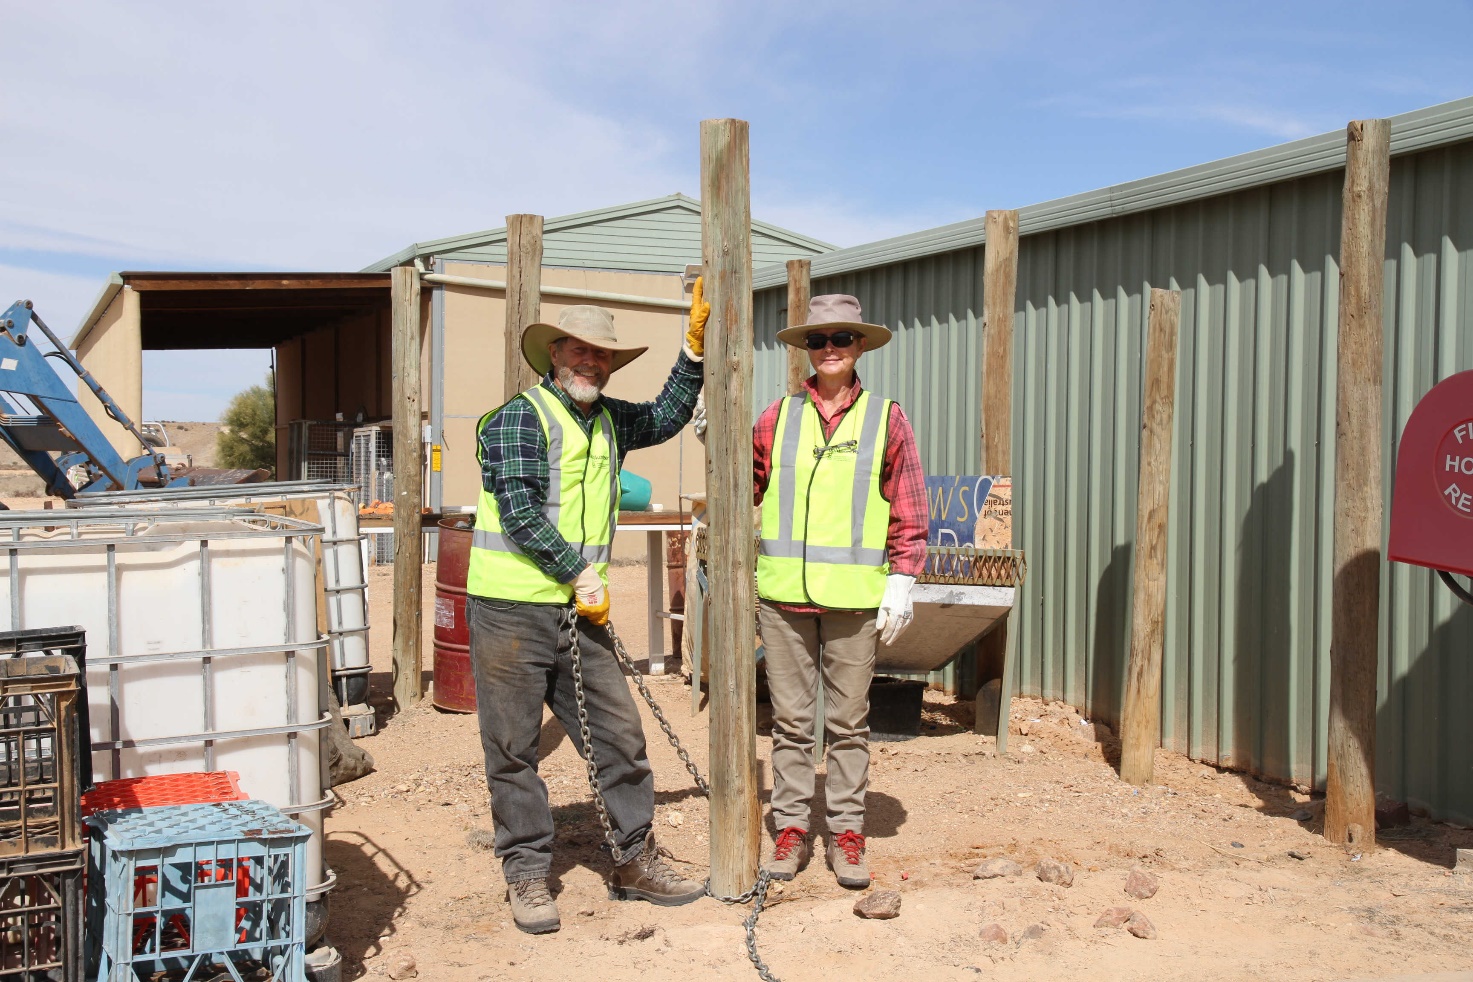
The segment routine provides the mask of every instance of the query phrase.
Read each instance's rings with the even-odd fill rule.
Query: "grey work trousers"
[[[777,830],[792,827],[810,831],[810,804],[816,785],[813,755],[817,688],[820,678],[824,688],[827,746],[825,793],[829,832],[863,832],[869,761],[868,692],[873,673],[877,640],[874,611],[827,611],[817,614],[793,613],[763,601],[758,608],[773,712],[772,741],[773,790],[770,803]]]
[[[467,616],[481,736],[495,832],[495,855],[502,859],[506,882],[545,878],[550,872],[554,831],[546,785],[537,774],[537,755],[544,705],[551,709],[581,756],[584,752],[577,715],[568,626],[569,607],[515,602],[468,596]],[[577,617],[577,631],[590,732],[604,797],[620,852],[626,860],[638,856],[653,822],[653,779],[640,718],[606,630]]]

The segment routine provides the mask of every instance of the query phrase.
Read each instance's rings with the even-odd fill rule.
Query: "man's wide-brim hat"
[[[864,322],[859,302],[855,297],[847,295],[822,295],[811,298],[807,323],[783,329],[777,332],[778,340],[796,347],[803,347],[808,334],[819,329],[828,332],[846,329],[866,337],[866,350],[874,350],[888,343],[892,335],[891,331],[883,326]]]
[[[539,322],[527,326],[522,333],[522,352],[527,363],[540,375],[545,375],[552,367],[551,357],[548,347],[549,343],[564,338],[573,338],[613,352],[611,372],[620,369],[647,351],[647,346],[621,344],[615,333],[612,314],[604,308],[593,305],[575,305],[564,309],[559,316],[557,325]]]

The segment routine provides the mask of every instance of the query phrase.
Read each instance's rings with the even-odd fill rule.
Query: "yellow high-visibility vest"
[[[757,565],[758,596],[774,602],[814,605],[834,609],[876,609],[882,600],[889,567],[886,550],[890,510],[880,488],[891,402],[862,392],[828,440],[824,440],[822,423],[815,405],[807,394],[787,397],[780,407],[773,443],[773,467],[762,505],[762,526]]]
[[[518,395],[533,404],[548,444],[549,486],[542,513],[570,545],[594,567],[606,584],[619,499],[618,458],[611,416],[606,408],[601,409],[589,436],[562,401],[539,386]],[[467,593],[474,596],[533,603],[566,604],[572,602],[572,584],[561,583],[545,573],[504,533],[496,497],[483,487],[479,497],[467,573]],[[496,409],[482,417],[476,429],[480,432]]]

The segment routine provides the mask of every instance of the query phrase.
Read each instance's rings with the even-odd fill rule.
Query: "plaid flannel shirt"
[[[892,573],[918,576],[924,568],[929,518],[924,476],[912,427],[898,404],[893,404],[888,423],[886,448],[881,475],[881,494],[891,504],[887,539],[887,556]],[[754,428],[754,496],[757,504],[761,503],[771,476],[775,431],[782,400],[777,400],[762,413]],[[831,418],[820,415],[825,438],[829,438],[862,392],[862,386],[857,373],[842,405]],[[821,608],[799,605],[777,604],[785,609],[806,613],[819,612]],[[805,388],[816,406],[816,376],[804,381]]]
[[[575,579],[587,563],[542,514],[549,487],[548,446],[539,418],[529,399],[517,397],[500,407],[482,428],[478,438],[483,488],[496,498],[504,531],[543,572],[564,584]],[[589,435],[598,412],[606,407],[611,414],[619,466],[627,452],[662,443],[677,434],[690,420],[703,380],[702,363],[681,352],[660,395],[652,402],[638,403],[602,396],[586,417],[548,372],[539,384],[560,401]]]

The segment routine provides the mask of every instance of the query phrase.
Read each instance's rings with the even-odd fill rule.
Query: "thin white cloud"
[[[0,309],[8,308],[16,300],[30,300],[46,325],[65,343],[70,339],[85,313],[90,309],[106,282],[102,279],[56,273],[0,264]]]

